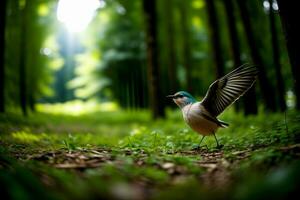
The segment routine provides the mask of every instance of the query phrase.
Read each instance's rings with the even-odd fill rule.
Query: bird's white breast
[[[214,122],[211,121],[204,117],[203,118],[203,114],[208,115],[210,114],[205,110],[205,108],[199,103],[201,102],[195,102],[197,103],[189,104],[182,108],[183,117],[186,123],[195,131],[203,135],[208,135],[212,134],[217,130],[219,126]]]

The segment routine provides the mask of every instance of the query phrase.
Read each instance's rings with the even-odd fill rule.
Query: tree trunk
[[[173,13],[173,1],[171,0],[167,0],[165,1],[165,5],[167,28],[167,39],[166,37],[167,42],[167,46],[168,56],[167,54],[168,60],[168,74],[170,83],[169,84],[169,88],[171,91],[169,92],[173,92],[175,93],[177,89],[178,91],[177,74],[176,59],[176,55],[174,41],[174,33],[173,22],[174,18]]]
[[[35,112],[36,110],[36,106],[35,108],[36,102],[36,101],[33,93],[29,95],[29,107],[31,112]]]
[[[2,3],[0,10],[0,113],[4,113],[5,111],[5,36],[6,18],[6,0],[3,0]]]
[[[215,1],[211,0],[206,0],[207,9],[206,9],[208,14],[210,29],[210,38],[212,42],[213,47],[213,51],[216,68],[216,72],[217,78],[219,78],[224,75],[224,64],[222,55],[222,51],[220,37],[220,31],[218,22],[217,17],[217,13],[215,3]]]
[[[21,28],[20,35],[21,33],[20,46],[20,55],[19,74],[19,88],[20,104],[22,111],[23,115],[26,116],[28,115],[27,106],[27,82],[26,77],[27,79],[26,60],[26,51],[27,41],[26,43],[27,35],[27,26],[26,28],[27,12],[28,3],[27,0],[24,6],[21,10]]]
[[[225,9],[225,13],[227,16],[227,21],[229,30],[229,34],[231,43],[232,53],[233,53],[234,65],[235,67],[239,67],[242,64],[240,52],[241,52],[240,47],[240,43],[238,37],[238,33],[236,25],[236,20],[234,14],[234,6],[232,0],[224,0]],[[256,98],[255,89],[250,89],[245,96],[246,97],[242,97],[242,102],[244,105],[244,111],[245,115],[253,114],[257,114],[258,111]],[[241,104],[237,103],[236,105],[238,106]],[[239,108],[240,107],[236,108],[239,109]]]
[[[294,85],[296,98],[296,109],[300,111],[300,69],[299,71],[300,65],[300,40],[299,35],[300,37],[299,22],[300,17],[299,8],[297,2],[298,1],[281,0],[277,0],[277,1],[279,5],[279,12],[281,19],[282,24],[285,34],[285,38],[290,61],[294,81]]]
[[[259,74],[258,77],[260,85],[262,95],[265,102],[266,109],[270,111],[276,111],[276,105],[274,100],[275,94],[273,89],[271,86],[265,71],[263,60],[256,42],[253,32],[253,28],[249,17],[249,13],[248,8],[245,1],[243,0],[238,0],[237,3],[239,7],[240,11],[241,17],[245,31],[248,44],[250,48],[251,57],[259,70]],[[248,95],[252,95],[250,91],[252,90],[248,91],[245,98],[248,98]]]
[[[286,109],[286,105],[284,96],[285,94],[284,83],[281,71],[280,56],[279,50],[278,39],[277,33],[275,20],[274,11],[272,6],[273,0],[269,0],[270,8],[269,14],[270,26],[271,33],[272,39],[273,59],[273,63],[275,68],[277,84],[278,98],[279,107],[281,111],[287,110]]]
[[[241,53],[240,47],[240,43],[238,37],[238,33],[236,25],[236,22],[234,14],[234,6],[232,0],[224,0],[225,9],[225,13],[227,17],[227,22],[229,30],[230,35],[229,33],[230,38],[232,51],[233,55],[234,62],[234,66],[237,67],[243,64],[242,63],[240,56],[240,51]]]
[[[190,33],[189,29],[187,16],[186,7],[187,2],[185,1],[181,1],[179,5],[180,18],[181,22],[182,32],[182,38],[183,58],[183,64],[185,69],[186,89],[188,91],[191,93],[193,93],[191,70],[191,56],[190,37]]]
[[[150,104],[152,112],[152,115],[154,119],[165,116],[163,99],[161,90],[160,86],[159,73],[158,50],[157,32],[156,25],[156,0],[143,0],[143,6],[145,15],[146,23],[146,35],[147,57],[148,78],[149,92],[149,96]]]

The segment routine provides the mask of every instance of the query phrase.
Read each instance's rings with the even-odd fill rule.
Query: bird
[[[204,138],[207,136],[213,135],[215,139],[218,149],[223,147],[220,145],[216,136],[216,131],[220,128],[225,128],[229,126],[229,124],[217,118],[226,108],[232,104],[247,92],[253,85],[257,79],[258,71],[257,67],[253,65],[247,63],[238,67],[222,77],[214,81],[209,87],[204,97],[201,101],[197,101],[191,94],[185,91],[179,91],[172,95],[168,95],[167,97],[172,99],[178,106],[181,109],[184,121],[196,132],[202,135],[198,148],[201,148],[201,144]]]

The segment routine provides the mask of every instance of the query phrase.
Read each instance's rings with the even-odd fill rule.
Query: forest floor
[[[11,199],[188,199],[195,199],[201,197],[205,199],[283,199],[297,192],[300,186],[300,114],[293,112],[270,114],[261,114],[247,117],[230,110],[219,118],[231,124],[228,128],[220,130],[216,133],[220,143],[225,146],[221,149],[215,149],[216,144],[213,137],[207,137],[204,141],[207,147],[198,148],[200,136],[189,129],[184,123],[179,112],[169,111],[166,120],[151,121],[148,112],[127,112],[123,111],[105,112],[95,112],[78,115],[69,115],[61,113],[46,113],[41,112],[29,115],[26,119],[16,114],[0,115],[0,192]]]

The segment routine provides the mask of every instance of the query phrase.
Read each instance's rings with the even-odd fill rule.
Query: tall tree
[[[224,75],[224,63],[222,55],[222,50],[221,46],[220,33],[219,25],[217,17],[216,5],[214,4],[217,2],[210,0],[206,0],[207,10],[210,28],[210,38],[212,42],[213,46],[213,51],[216,68],[216,72],[217,78],[222,77],[220,76]]]
[[[229,34],[231,43],[231,47],[233,55],[234,62],[234,66],[237,67],[241,65],[242,64],[240,52],[241,52],[240,45],[237,28],[236,25],[236,19],[234,15],[234,5],[232,0],[224,0],[223,2],[225,6],[225,13],[227,17],[227,21],[229,30]],[[244,107],[244,111],[246,115],[253,114],[257,114],[257,104],[255,92],[254,88],[250,89],[243,99]]]
[[[277,0],[279,7],[279,12],[281,19],[282,24],[285,34],[285,38],[287,46],[290,61],[291,65],[294,82],[295,93],[296,97],[296,106],[297,110],[300,110],[300,68],[299,70],[300,62],[300,41],[299,34],[300,36],[299,24],[299,20],[300,16],[299,9],[297,2],[298,1],[284,0]]]
[[[233,54],[234,66],[240,66],[242,63],[240,55],[241,50],[240,49],[240,44],[238,36],[238,33],[236,25],[236,19],[234,15],[234,6],[232,0],[223,0],[223,2],[225,6],[225,13],[227,18],[227,22],[228,26],[231,45],[232,53]]]
[[[5,36],[6,18],[6,0],[2,0],[2,5],[0,9],[0,113],[5,112],[5,55]]]
[[[190,33],[188,21],[187,10],[187,2],[190,2],[188,1],[180,1],[179,8],[181,24],[182,32],[182,42],[183,60],[183,64],[185,69],[186,89],[187,91],[192,92],[193,92],[192,84],[192,80],[191,71],[192,73],[191,66],[191,54],[190,37]]]
[[[167,57],[168,59],[168,74],[170,83],[168,84],[170,85],[169,88],[172,92],[175,92],[177,90],[178,82],[177,84],[177,80],[176,57],[175,47],[174,32],[174,27],[173,20],[174,22],[173,9],[173,0],[166,0],[164,5],[166,14],[167,36],[166,41],[167,39],[167,47],[166,49],[168,53]]]
[[[273,6],[273,0],[269,0],[270,8],[269,13],[269,17],[271,34],[272,42],[273,58],[273,62],[275,69],[277,84],[278,101],[280,110],[283,111],[286,109],[286,105],[284,96],[285,94],[285,88],[283,79],[281,71],[280,57],[278,41],[278,36],[276,26],[276,24]]]
[[[25,1],[21,8],[21,15],[22,13],[21,20],[21,28],[20,51],[20,55],[19,74],[19,89],[20,105],[24,116],[27,116],[28,113],[27,108],[27,82],[26,78],[27,78],[26,61],[26,57],[27,37],[27,27],[26,25],[27,17],[28,1]]]
[[[275,94],[273,88],[272,88],[267,76],[266,71],[264,67],[264,63],[258,47],[256,39],[254,35],[254,30],[251,21],[249,17],[250,15],[248,7],[245,0],[237,0],[237,2],[240,12],[241,17],[245,31],[248,44],[250,48],[250,50],[251,56],[254,62],[257,66],[259,70],[259,74],[258,77],[260,85],[262,95],[265,102],[266,109],[272,111],[276,111],[276,104],[274,100]],[[248,95],[252,95],[251,92],[251,88],[250,91],[246,94]]]
[[[152,114],[154,119],[165,116],[164,106],[162,94],[160,86],[159,73],[158,51],[157,30],[156,4],[156,0],[143,0],[143,6],[145,17],[146,23],[146,33],[147,55],[147,61],[149,89],[149,97]]]

